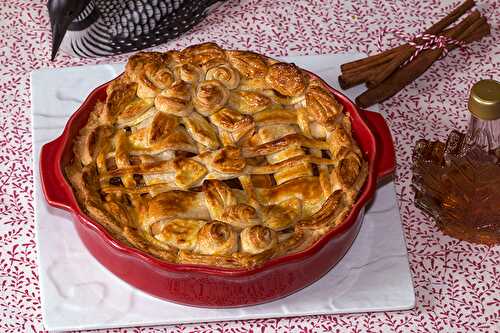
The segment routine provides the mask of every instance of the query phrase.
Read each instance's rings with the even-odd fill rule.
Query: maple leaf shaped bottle
[[[481,80],[472,87],[469,102],[469,109],[471,116],[467,133],[463,134],[455,130],[451,132],[445,143],[437,141],[419,140],[413,150],[412,184],[415,192],[415,204],[427,214],[435,219],[438,227],[446,234],[466,241],[485,244],[500,244],[500,101],[500,83],[493,80]]]

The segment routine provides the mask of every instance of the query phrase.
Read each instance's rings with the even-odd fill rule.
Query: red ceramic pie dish
[[[105,101],[107,82],[93,91],[69,120],[61,136],[42,147],[40,159],[41,182],[47,202],[51,205],[71,212],[74,218],[74,224],[81,239],[92,255],[103,265],[117,276],[131,285],[154,296],[181,304],[206,307],[231,307],[251,305],[271,301],[288,295],[316,281],[337,264],[351,246],[361,226],[365,206],[373,196],[378,180],[388,176],[394,171],[395,161],[394,148],[390,132],[382,116],[376,113],[358,109],[347,97],[329,86],[330,90],[344,107],[345,112],[350,114],[353,134],[369,163],[369,175],[348,217],[338,226],[326,234],[315,244],[304,251],[273,259],[256,268],[250,269],[234,269],[170,263],[163,261],[114,239],[100,224],[93,220],[80,209],[69,182],[65,177],[63,169],[73,159],[72,144],[79,131],[85,124],[97,101]]]

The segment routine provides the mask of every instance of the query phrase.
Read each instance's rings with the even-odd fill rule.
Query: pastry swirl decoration
[[[215,80],[207,80],[199,83],[196,89],[195,94],[193,98],[193,102],[195,107],[198,112],[205,116],[209,116],[214,113],[220,110],[226,103],[229,97],[229,92],[227,88],[219,81]]]
[[[197,67],[194,65],[187,63],[189,64],[184,64],[176,66],[175,69],[175,73],[178,80],[186,82],[193,84],[195,84],[200,80],[202,75],[202,71]]]
[[[143,251],[167,261],[233,268],[254,267],[274,258],[305,249],[344,220],[350,210],[367,176],[367,162],[352,135],[349,116],[343,112],[342,106],[320,80],[310,77],[297,66],[277,61],[252,52],[225,50],[212,42],[164,53],[142,52],[130,57],[124,74],[108,84],[106,101],[97,105],[74,142],[74,160],[64,168],[81,208],[116,237]]]
[[[227,64],[223,64],[212,68],[207,71],[205,79],[208,80],[215,80],[219,81],[223,84],[229,89],[234,89],[239,86],[240,81],[240,77],[236,69]]]
[[[253,254],[257,254],[270,249],[277,245],[278,241],[278,237],[275,231],[261,225],[256,225],[243,229],[240,235],[241,241],[241,247],[242,251],[248,253]]]
[[[204,225],[200,230],[198,234],[198,240],[195,252],[202,254],[215,255],[229,255],[237,251],[238,245],[238,236],[231,226],[222,222],[217,221],[213,221]]]

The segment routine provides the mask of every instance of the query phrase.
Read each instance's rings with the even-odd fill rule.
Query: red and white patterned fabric
[[[425,217],[414,207],[410,185],[411,149],[418,138],[443,139],[451,129],[464,130],[467,123],[467,97],[473,82],[483,78],[500,79],[500,2],[496,0],[479,0],[478,6],[493,27],[491,36],[470,46],[450,53],[447,57],[433,65],[422,77],[381,106],[393,131],[397,152],[397,190],[417,299],[415,310],[401,312],[334,315],[129,329],[115,329],[108,332],[431,332],[500,332],[500,247],[481,246],[455,240],[440,233],[432,221]],[[50,62],[50,35],[46,1],[4,0],[0,2],[0,308],[0,332],[43,332],[38,284],[33,203],[33,182],[30,101],[30,72],[41,67],[57,67],[125,61],[127,56],[82,60],[59,54],[55,62]],[[354,1],[320,0],[232,0],[220,7],[190,33],[157,49],[181,48],[194,43],[212,40],[227,48],[243,48],[274,56],[334,53],[357,51],[372,53],[400,43],[395,37],[381,35],[388,27],[415,34],[450,11],[458,2],[429,0],[423,1],[374,0]]]

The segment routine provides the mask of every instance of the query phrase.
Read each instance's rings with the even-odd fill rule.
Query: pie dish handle
[[[394,143],[393,142],[390,130],[384,118],[380,113],[364,110],[363,114],[375,137],[377,146],[378,155],[376,161],[376,169],[377,181],[381,182],[392,176],[395,170],[396,164]]]
[[[64,138],[64,136],[61,136],[56,139],[42,146],[40,154],[40,176],[43,193],[48,203],[52,206],[72,212],[71,195],[68,191],[59,161]]]

